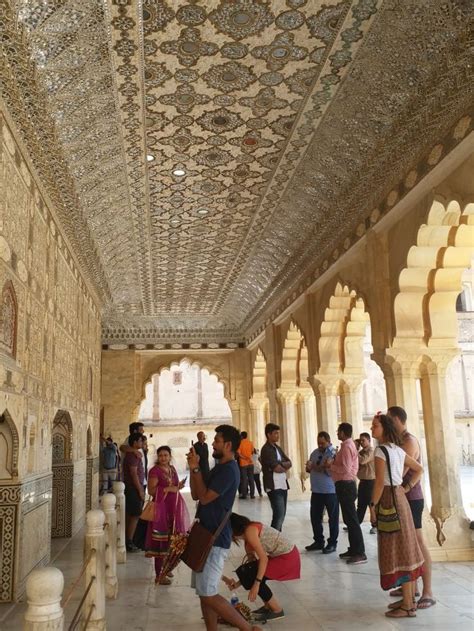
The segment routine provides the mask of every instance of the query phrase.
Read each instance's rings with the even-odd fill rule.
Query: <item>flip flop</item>
[[[389,592],[389,596],[394,597],[398,597],[398,598],[402,596],[402,591],[401,587],[400,587]],[[416,590],[415,597],[419,597],[420,595],[421,594],[417,591]]]
[[[437,601],[430,597],[421,597],[417,602],[417,608],[420,609],[427,609],[435,605]]]
[[[385,612],[385,616],[391,618],[409,618],[416,617],[416,609],[413,608],[407,609],[401,606],[397,608],[389,610],[390,611]]]

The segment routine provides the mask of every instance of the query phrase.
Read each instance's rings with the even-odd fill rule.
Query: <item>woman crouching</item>
[[[248,561],[240,566],[236,571],[239,581],[223,576],[224,581],[230,590],[234,590],[241,585],[250,592],[248,598],[251,603],[256,600],[257,594],[263,600],[264,605],[252,613],[254,618],[264,622],[281,618],[285,615],[282,607],[266,583],[270,580],[286,581],[300,578],[301,561],[299,552],[296,546],[288,541],[278,530],[258,522],[253,522],[246,517],[232,512],[230,520],[234,542],[238,544],[240,539],[244,541]]]

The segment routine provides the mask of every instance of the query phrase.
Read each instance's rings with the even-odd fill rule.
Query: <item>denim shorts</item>
[[[213,546],[208,556],[202,572],[192,572],[191,583],[191,587],[195,589],[197,595],[201,597],[210,597],[219,594],[219,586],[223,573],[225,561],[229,553],[229,549],[225,549],[217,546]]]

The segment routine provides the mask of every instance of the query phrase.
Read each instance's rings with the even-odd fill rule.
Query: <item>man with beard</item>
[[[235,427],[223,424],[217,427],[213,445],[213,457],[219,462],[210,472],[208,479],[204,481],[199,462],[200,458],[193,446],[186,457],[191,474],[190,481],[192,498],[199,501],[196,516],[207,530],[215,532],[233,506],[240,479],[239,467],[235,459],[235,454],[240,444],[240,433]],[[245,631],[257,631],[258,627],[250,625],[227,600],[219,595],[219,585],[223,574],[224,564],[229,552],[232,538],[231,523],[227,522],[219,535],[214,542],[203,569],[200,573],[193,572],[191,583],[200,599],[201,607],[207,631],[216,631],[219,616],[232,626]]]

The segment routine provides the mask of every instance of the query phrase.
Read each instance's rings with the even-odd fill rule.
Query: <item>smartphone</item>
[[[187,480],[187,476],[185,476],[181,482],[183,482],[185,484]]]
[[[195,441],[191,440],[191,447],[193,447],[194,442]]]

